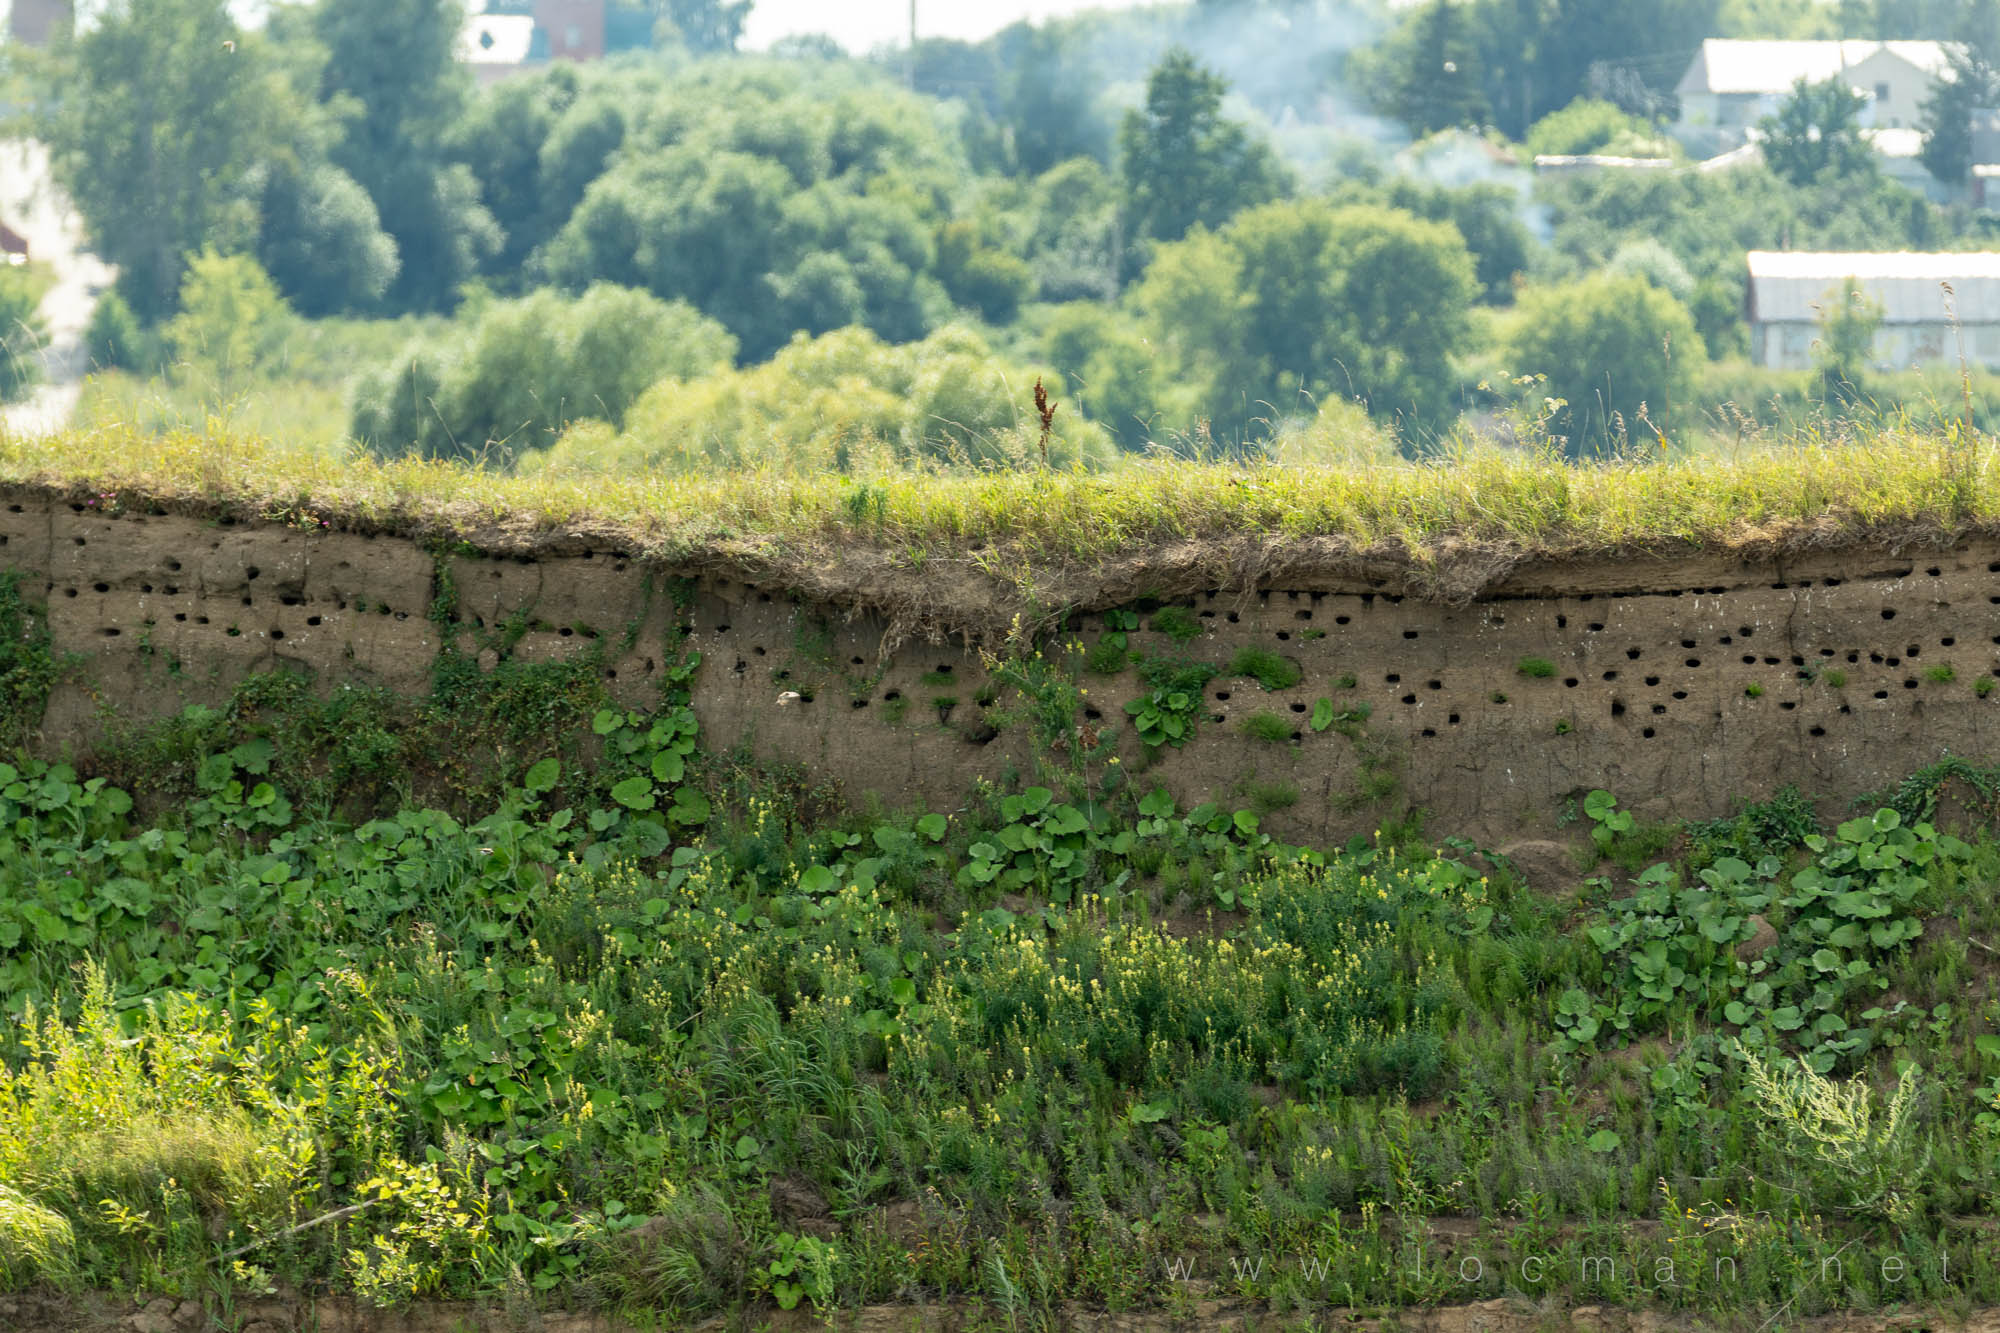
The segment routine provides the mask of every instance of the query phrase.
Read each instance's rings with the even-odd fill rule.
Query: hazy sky
[[[908,39],[910,0],[756,0],[745,27],[744,46],[760,50],[783,36],[822,33],[832,36],[851,52],[859,54],[883,43],[901,44]],[[918,36],[979,40],[1020,19],[1038,20],[1087,10],[1128,8],[1147,0],[916,0]]]

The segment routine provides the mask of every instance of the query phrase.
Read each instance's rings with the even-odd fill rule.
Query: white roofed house
[[[1885,130],[1912,129],[1922,125],[1922,107],[1937,80],[1951,77],[1950,43],[1935,41],[1705,39],[1676,89],[1682,107],[1675,134],[1703,153],[1721,151],[1741,143],[1760,119],[1779,110],[1801,78],[1815,83],[1838,77],[1869,100],[1860,117],[1863,126]]]
[[[546,60],[546,52],[536,52],[536,21],[532,15],[475,13],[468,16],[466,24],[460,31],[455,54],[459,60],[473,70],[478,82],[487,83],[522,69],[538,56]]]
[[[1882,308],[1871,361],[1877,369],[1889,370],[1957,363],[1961,342],[1967,363],[2000,371],[2000,252],[1959,253],[1795,252],[1749,252],[1749,278],[1747,299],[1752,361],[1773,369],[1810,369],[1824,313],[1851,285]]]

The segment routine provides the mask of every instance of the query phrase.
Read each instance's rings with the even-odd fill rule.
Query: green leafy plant
[[[1235,677],[1246,677],[1254,679],[1267,691],[1286,689],[1297,684],[1302,677],[1301,668],[1290,659],[1264,649],[1245,646],[1234,655],[1229,664],[1220,674]]]
[[[786,1232],[774,1237],[775,1256],[761,1270],[762,1284],[782,1310],[792,1310],[805,1298],[816,1309],[830,1309],[834,1302],[834,1271],[840,1260],[838,1249],[828,1242],[812,1236],[799,1236]]]
[[[1140,677],[1149,687],[1149,693],[1124,705],[1142,741],[1150,747],[1181,746],[1193,738],[1203,703],[1203,693],[1209,680],[1218,673],[1213,667],[1186,659],[1147,658],[1139,664]]]
[[[1545,658],[1531,656],[1520,659],[1516,666],[1517,674],[1532,679],[1546,679],[1556,675],[1557,669],[1553,662]]]
[[[1279,743],[1289,740],[1293,732],[1293,724],[1284,715],[1266,710],[1247,715],[1239,724],[1241,731],[1251,739],[1266,743]]]
[[[1165,634],[1180,644],[1201,636],[1204,631],[1200,620],[1191,610],[1176,606],[1167,606],[1154,613],[1149,626],[1153,632]]]
[[[1592,821],[1591,836],[1601,854],[1608,854],[1619,838],[1632,833],[1638,827],[1631,813],[1617,809],[1617,800],[1608,790],[1596,789],[1587,794],[1582,805],[1583,813]]]
[[[1556,1019],[1574,1042],[1589,1042],[1599,1030],[1646,1031],[1683,1012],[1714,1015],[1737,1027],[1744,1046],[1760,1051],[1784,1044],[1797,1048],[1814,1072],[1822,1074],[1876,1046],[1900,1041],[1891,1023],[1899,1012],[1861,1004],[1887,987],[1884,967],[1924,932],[1917,908],[1933,867],[1949,872],[1972,859],[1970,846],[1925,824],[1910,828],[1892,808],[1842,823],[1831,837],[1809,832],[1800,841],[1815,859],[1783,880],[1784,862],[1771,854],[1754,864],[1723,855],[1699,871],[1699,885],[1684,886],[1672,866],[1655,864],[1638,877],[1633,897],[1611,903],[1609,920],[1588,928],[1587,935],[1605,962],[1609,996],[1570,991]],[[1776,944],[1756,959],[1739,958],[1734,951],[1765,920],[1776,922]]]
[[[21,591],[22,577],[17,569],[0,570],[0,740],[19,744],[39,722],[59,672],[45,615],[27,603]]]

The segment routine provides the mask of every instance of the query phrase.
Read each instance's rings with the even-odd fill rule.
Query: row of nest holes
[[[1828,734],[1826,726],[1815,724],[1808,729],[1809,736],[1822,739]],[[1658,732],[1655,726],[1644,726],[1639,733],[1642,739],[1656,739]],[[1421,738],[1435,738],[1439,734],[1436,729],[1427,727],[1420,731]],[[1842,704],[1837,711],[1842,715],[1852,715],[1852,706]],[[1791,711],[1797,706],[1789,701],[1780,705],[1786,711]],[[1458,714],[1452,714],[1448,720],[1453,726],[1459,722]],[[1622,709],[1614,705],[1613,717],[1622,716]],[[1653,711],[1657,714],[1666,712],[1663,707],[1655,705]],[[1876,698],[1887,698],[1886,693],[1877,693]]]
[[[1616,593],[1604,595],[1606,600],[1617,601],[1647,596],[1686,596],[1723,595],[1733,591],[1728,585],[1663,590],[1649,593]],[[1784,591],[1818,586],[1831,588],[1841,586],[1845,580],[1835,577],[1771,582],[1770,590]],[[1270,590],[1261,590],[1256,594],[1259,605],[1268,605],[1275,594],[1294,602],[1307,598],[1315,606],[1332,593],[1284,591],[1279,595]],[[1337,594],[1356,597],[1365,605],[1371,605],[1378,600],[1397,605],[1406,600],[1399,594],[1364,592],[1357,594]],[[1564,600],[1586,603],[1596,600],[1598,593],[1578,593]],[[1210,589],[1200,595],[1203,601],[1212,603],[1223,595],[1220,589]],[[1915,570],[1911,567],[1889,573],[1886,578],[1906,577]],[[1930,566],[1924,572],[1930,577],[1940,577],[1943,572],[1940,566]],[[1169,603],[1140,603],[1143,612]],[[1988,565],[1988,572],[2000,573],[2000,561]],[[1385,586],[1386,579],[1370,580],[1374,588]]]
[[[374,614],[402,621],[409,619],[409,612],[394,610],[385,604],[369,603],[366,611],[358,614]],[[304,605],[304,599],[285,595],[279,599],[282,606],[295,607]],[[178,587],[168,585],[158,589],[165,596],[177,596],[180,591]],[[80,589],[66,586],[63,590],[64,597],[73,599],[80,596]],[[334,602],[334,610],[343,612],[351,610],[350,603],[342,600]],[[109,585],[101,582],[93,585],[93,591],[101,594],[110,592]],[[307,625],[319,626],[323,616],[316,614],[307,618]],[[255,599],[245,596],[240,599],[242,607],[254,607]],[[152,594],[155,590],[153,585],[143,584],[140,590],[143,594]],[[174,615],[175,621],[186,622],[190,618],[185,612]],[[208,616],[196,616],[195,623],[208,623]]]
[[[1734,636],[1725,634],[1716,640],[1723,645],[1731,645],[1737,637],[1748,639],[1754,635],[1754,626],[1740,626]],[[1494,627],[1505,627],[1505,615],[1495,613],[1487,617],[1484,624]],[[1607,630],[1606,622],[1591,621],[1582,626],[1587,632],[1598,633]],[[1408,628],[1401,630],[1401,636],[1406,642],[1422,638],[1422,631]],[[1899,612],[1894,608],[1884,607],[1878,613],[1883,621],[1893,621]],[[1309,622],[1315,617],[1313,611],[1302,609],[1294,613],[1296,621]],[[1352,624],[1352,615],[1340,614],[1332,618],[1335,626],[1346,626]],[[1568,614],[1557,614],[1555,627],[1561,631],[1569,628]],[[1226,623],[1237,624],[1241,622],[1240,612],[1230,611],[1222,614]],[[1281,641],[1290,641],[1291,631],[1280,630],[1274,636]],[[1210,609],[1198,613],[1201,619],[1213,619],[1218,614]],[[2000,605],[2000,595],[1989,596],[1989,604]],[[1683,639],[1682,646],[1690,648],[1696,646],[1696,641]],[[1627,656],[1638,657],[1640,649],[1630,648]],[[1830,585],[1839,585],[1840,579],[1825,580]],[[718,626],[718,632],[727,630],[728,626]]]
[[[601,637],[600,632],[593,628],[572,626],[552,627],[543,622],[533,622],[529,627],[529,632],[538,633],[553,633],[561,638],[579,637],[588,641],[595,641]],[[469,622],[461,620],[461,624],[470,623],[474,628],[483,629],[487,627],[485,617],[473,616]]]

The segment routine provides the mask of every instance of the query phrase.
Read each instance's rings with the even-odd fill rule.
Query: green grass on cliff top
[[[231,434],[150,436],[115,428],[0,443],[0,484],[47,486],[195,510],[222,505],[281,522],[464,535],[476,542],[580,531],[652,555],[870,547],[919,559],[965,555],[985,564],[1010,554],[1067,565],[1243,537],[1330,540],[1330,547],[1404,555],[1425,566],[1475,551],[1577,557],[1657,548],[1814,547],[1885,537],[1929,541],[2000,527],[2000,440],[1988,435],[1884,430],[1835,440],[1809,436],[1728,456],[1576,464],[1498,447],[1420,462],[1325,469],[1132,457],[1108,472],[911,470],[855,476],[770,469],[700,475],[521,477],[445,463],[332,456]]]

